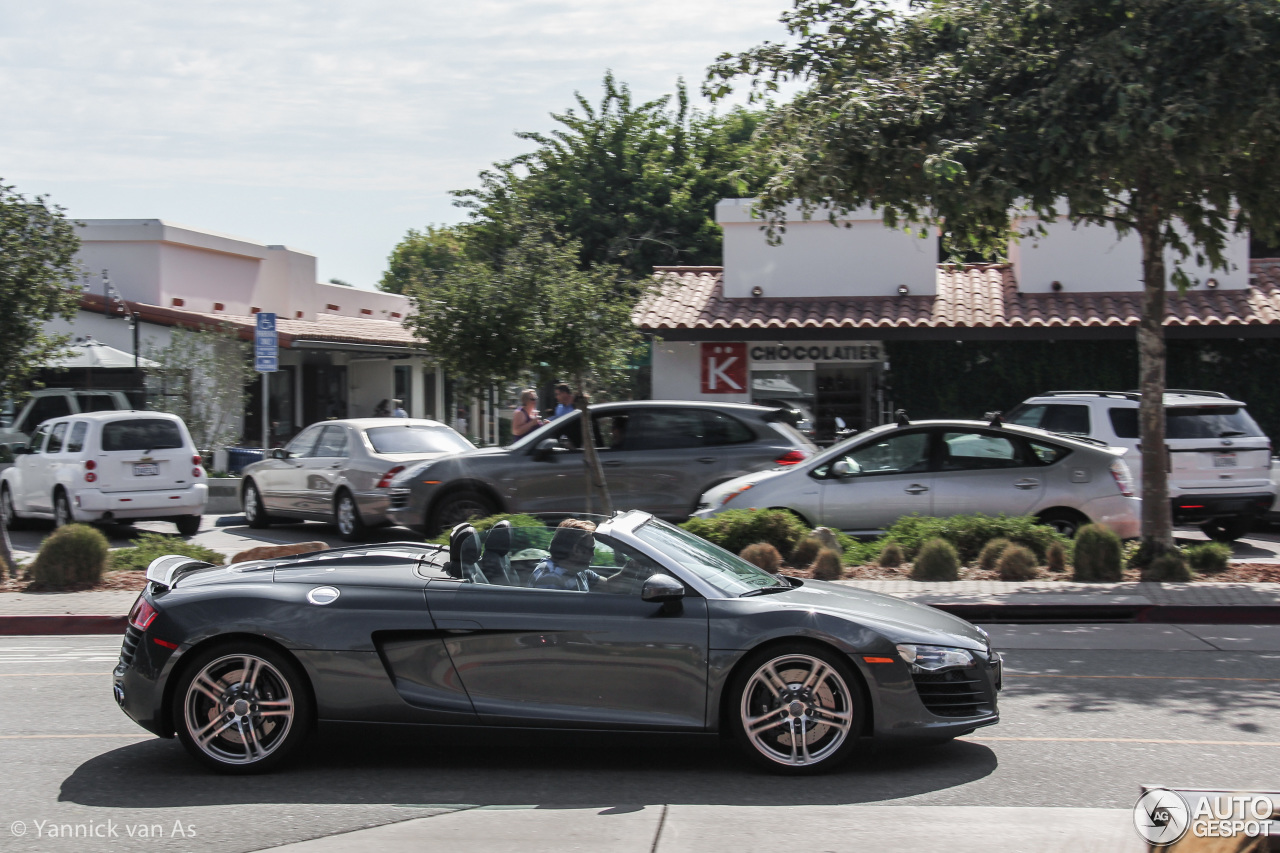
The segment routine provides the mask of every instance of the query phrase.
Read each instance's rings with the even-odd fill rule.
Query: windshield
[[[757,589],[790,588],[790,584],[778,576],[772,575],[706,540],[664,522],[654,519],[643,524],[635,533],[638,538],[655,547],[722,593],[735,597]]]
[[[412,453],[451,453],[472,450],[474,446],[451,428],[440,426],[408,425],[367,428],[366,434],[375,452],[381,454]]]
[[[104,425],[102,435],[102,451],[145,451],[180,448],[184,446],[183,437],[176,422],[163,419],[136,419],[125,421],[112,421]]]

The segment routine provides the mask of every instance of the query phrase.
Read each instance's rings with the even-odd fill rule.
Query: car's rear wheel
[[[335,523],[343,540],[350,542],[356,542],[364,540],[367,535],[367,528],[360,513],[358,505],[349,491],[340,492],[335,502],[334,511]]]
[[[17,517],[13,502],[12,494],[8,486],[6,485],[0,489],[0,522],[6,527],[10,529],[17,529],[23,521]]]
[[[1068,538],[1074,538],[1081,527],[1089,523],[1088,519],[1080,513],[1068,510],[1050,510],[1040,515],[1037,520],[1039,524],[1051,527],[1060,534]]]
[[[864,709],[855,674],[850,665],[829,649],[804,643],[790,643],[765,649],[746,660],[731,688],[729,722],[735,738],[751,760],[772,771],[789,775],[822,772],[838,766],[851,754],[862,727]]]
[[[268,645],[247,640],[220,645],[203,652],[186,668],[173,694],[173,717],[179,738],[190,754],[205,765],[219,772],[237,774],[261,772],[274,768],[294,754],[305,739],[311,726],[312,706],[304,675],[295,662]]]
[[[201,521],[201,516],[197,515],[180,517],[175,522],[179,534],[185,536],[192,536],[199,532]]]
[[[1236,541],[1249,533],[1253,524],[1253,518],[1229,518],[1227,519],[1216,519],[1200,525],[1201,531],[1212,540],[1227,543]]]
[[[249,527],[257,529],[267,528],[272,523],[262,502],[261,495],[256,485],[252,480],[245,484],[242,499],[242,509]]]
[[[54,524],[55,528],[60,528],[65,526],[74,522],[74,518],[69,501],[65,492],[60,490],[54,494]]]
[[[476,518],[482,518],[495,514],[497,510],[492,501],[483,494],[474,490],[465,489],[452,492],[443,497],[435,509],[429,526],[437,532],[450,529],[457,524]]]

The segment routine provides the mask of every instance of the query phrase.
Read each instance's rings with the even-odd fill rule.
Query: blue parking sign
[[[266,373],[278,371],[278,336],[276,328],[277,314],[269,312],[260,312],[256,315],[255,332],[255,346],[254,351],[256,371]]]

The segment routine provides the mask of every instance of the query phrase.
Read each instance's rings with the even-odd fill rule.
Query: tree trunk
[[[592,513],[592,493],[598,491],[601,497],[602,509],[603,514],[610,517],[613,513],[612,503],[603,468],[595,446],[589,407],[589,400],[585,394],[580,394],[575,402],[576,407],[581,411],[582,436],[584,463],[587,470],[588,487],[586,497],[586,513]]]
[[[10,578],[17,579],[17,572],[12,553],[12,547],[7,525],[0,521],[0,580],[3,580],[7,573]]]
[[[1166,445],[1166,422],[1163,399],[1166,383],[1166,351],[1163,322],[1166,311],[1166,274],[1162,242],[1160,238],[1161,222],[1155,212],[1140,208],[1138,220],[1143,252],[1143,290],[1142,314],[1137,334],[1141,398],[1139,414],[1142,469],[1142,547],[1152,558],[1174,548],[1168,483],[1169,457]]]

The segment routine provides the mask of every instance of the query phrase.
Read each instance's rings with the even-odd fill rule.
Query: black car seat
[[[452,528],[449,539],[449,550],[450,558],[445,567],[446,573],[453,577],[476,583],[489,584],[488,580],[480,569],[478,563],[481,553],[481,543],[478,533],[470,524],[464,522]]]
[[[509,555],[512,548],[512,527],[510,521],[503,520],[498,522],[489,530],[484,542],[484,550],[479,564],[482,572],[490,583],[512,586],[522,586],[519,576],[512,567]]]

